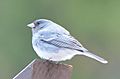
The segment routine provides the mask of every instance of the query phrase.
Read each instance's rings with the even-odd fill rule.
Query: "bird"
[[[96,60],[100,62],[105,64],[109,62],[108,61],[99,56],[96,55],[90,52],[85,48],[84,48],[82,44],[71,35],[69,31],[68,31],[60,25],[50,20],[46,19],[38,19],[31,22],[31,23],[26,26],[30,27],[32,30],[32,46],[34,50],[41,59],[44,59],[50,61],[57,62],[69,60],[73,58],[74,56],[79,55],[86,56]]]

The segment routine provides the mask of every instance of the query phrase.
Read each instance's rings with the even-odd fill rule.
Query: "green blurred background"
[[[120,55],[119,51],[120,47],[120,0],[0,0],[0,79],[11,79],[19,72],[28,64],[34,59],[38,57],[32,48],[31,41],[31,29],[26,26],[29,23],[36,19],[43,18],[49,19],[61,25],[71,32],[72,35],[76,38],[87,48],[91,51],[96,53],[97,55],[101,56],[109,61],[109,63],[105,65],[83,56],[75,56],[72,60],[64,62],[65,63],[73,65],[74,69],[73,70],[72,79],[119,79],[120,77]]]

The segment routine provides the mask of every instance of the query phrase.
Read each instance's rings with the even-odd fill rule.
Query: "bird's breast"
[[[42,39],[39,39],[35,38],[37,39],[33,38],[32,41],[32,43],[34,50],[36,49],[40,51],[46,52],[47,51],[49,53],[56,52],[57,53],[58,52],[60,48],[57,47],[53,45],[41,40]],[[37,52],[37,51],[36,50],[36,52]]]

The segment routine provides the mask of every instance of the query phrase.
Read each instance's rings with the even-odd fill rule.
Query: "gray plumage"
[[[100,61],[102,63],[107,63],[107,61],[102,58],[91,53],[80,44],[80,42],[79,42],[73,37],[71,35],[68,31],[59,25],[49,20],[43,19],[38,19],[40,20],[36,20],[32,23],[27,26],[32,27],[32,44],[34,49],[38,55],[39,56],[42,58],[53,61],[64,61],[68,59],[70,59],[75,55],[84,55],[97,60],[98,61]]]

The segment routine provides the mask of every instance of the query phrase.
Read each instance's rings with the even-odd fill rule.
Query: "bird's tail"
[[[96,55],[89,52],[85,52],[81,54],[84,55],[88,57],[92,58],[100,62],[105,64],[109,62],[108,61]]]

